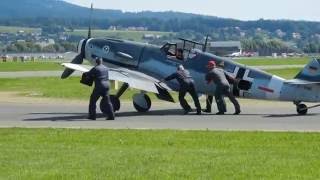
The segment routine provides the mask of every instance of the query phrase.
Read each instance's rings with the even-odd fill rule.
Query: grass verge
[[[303,69],[301,68],[288,68],[284,69],[273,69],[267,70],[265,71],[275,75],[279,76],[286,79],[292,79]]]
[[[320,175],[320,162],[318,158],[320,154],[320,133],[283,133],[261,132],[214,132],[208,131],[134,130],[82,130],[60,129],[0,129],[0,179],[317,179]]]
[[[8,72],[27,71],[49,71],[58,70],[62,70],[65,69],[61,66],[61,62],[56,62],[40,61],[32,62],[29,61],[25,62],[0,62],[0,72]]]
[[[73,77],[63,80],[58,77],[44,77],[42,78],[18,78],[14,79],[6,78],[0,78],[0,85],[1,83],[0,91],[7,92],[20,92],[20,95],[26,96],[37,97],[60,98],[67,99],[75,99],[86,100],[89,98],[93,88],[79,83],[81,77]],[[132,94],[139,92],[135,90],[131,90],[125,92],[121,98],[122,99],[131,99]],[[115,90],[111,90],[111,94],[115,94],[116,92]]]
[[[236,62],[250,66],[255,66],[272,65],[303,65],[307,64],[310,60],[310,58],[308,57],[303,57],[301,58],[255,58],[239,59],[233,60]]]

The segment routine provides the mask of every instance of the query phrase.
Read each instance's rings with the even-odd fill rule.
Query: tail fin
[[[302,71],[298,73],[298,74],[295,78],[295,79],[306,80],[304,81],[320,82],[320,59],[317,59],[315,58],[307,64]]]

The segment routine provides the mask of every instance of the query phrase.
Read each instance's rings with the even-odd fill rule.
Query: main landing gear
[[[113,106],[113,108],[115,112],[120,110],[121,104],[120,102],[120,98],[123,94],[129,87],[129,84],[128,83],[124,83],[119,90],[116,95],[110,95],[110,100]],[[106,104],[106,100],[104,99],[102,99],[100,103],[100,108],[101,112],[106,113],[106,108],[105,110]]]
[[[151,106],[151,100],[149,96],[143,92],[141,92],[133,95],[133,105],[137,112],[147,112],[150,110]],[[119,90],[116,95],[110,95],[110,99],[113,106],[115,112],[120,110],[121,105],[120,100],[120,98],[123,94],[129,87],[129,85],[128,83],[124,83]],[[105,107],[106,107],[106,100],[104,99],[102,99],[100,103],[100,108],[101,112],[106,113],[107,111]]]

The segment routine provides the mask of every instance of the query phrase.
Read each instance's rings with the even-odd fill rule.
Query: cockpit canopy
[[[194,52],[197,51],[202,51],[205,49],[206,45],[204,44],[189,40],[185,39],[179,38],[180,41],[176,43],[167,43],[164,45],[163,45],[161,49],[167,56],[177,58],[175,59],[181,60],[183,61],[188,59],[194,57]]]

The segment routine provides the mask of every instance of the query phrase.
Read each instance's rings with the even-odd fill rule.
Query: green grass
[[[42,78],[17,78],[13,79],[7,78],[0,78],[0,91],[6,92],[10,91],[11,92],[18,92],[21,94],[19,95],[34,97],[60,98],[67,99],[79,99],[86,100],[89,98],[93,88],[79,83],[81,77],[73,77],[63,80],[58,77],[44,77]],[[130,99],[134,93],[138,92],[134,90],[129,90],[120,98],[125,99]],[[111,94],[115,94],[116,90],[111,90]]]
[[[277,69],[271,70],[267,70],[265,71],[275,75],[279,76],[286,79],[292,79],[303,69],[301,68],[289,68],[285,69]]]
[[[270,65],[304,65],[308,63],[311,59],[308,57],[304,57],[302,58],[253,58],[239,59],[235,59],[234,61],[239,63],[251,66],[255,66]]]
[[[0,72],[6,72],[25,71],[46,71],[57,70],[61,70],[65,69],[61,66],[61,62],[52,62],[44,61],[32,62],[28,61],[23,63],[21,62],[0,62]]]
[[[116,30],[118,31],[104,30],[93,30],[91,34],[95,37],[113,37],[130,40],[138,41],[142,41],[142,38],[144,34],[167,35],[173,34],[174,33],[168,32],[150,31],[124,31]],[[74,35],[86,37],[87,36],[88,30],[84,30],[76,29],[78,30],[74,30],[74,32],[69,32],[70,35]]]
[[[29,28],[23,27],[7,26],[0,26],[0,33],[17,33],[19,31],[24,31],[26,33],[32,33],[38,31],[40,31],[40,29],[36,28]]]
[[[222,132],[200,131],[144,130],[82,130],[60,129],[0,129],[0,179],[318,179],[320,175],[320,133],[286,133],[258,132]]]

